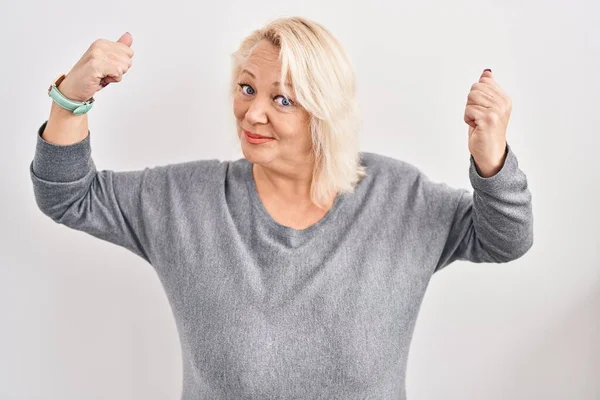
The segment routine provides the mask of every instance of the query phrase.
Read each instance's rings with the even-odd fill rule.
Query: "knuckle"
[[[499,117],[497,113],[493,112],[491,112],[487,114],[487,120],[490,124],[494,124],[498,122],[499,121]]]
[[[134,53],[133,49],[131,49],[128,45],[121,43],[113,43],[118,46],[116,47],[120,50],[126,55],[130,57],[132,57]]]
[[[103,38],[99,38],[94,41],[93,46],[96,47],[102,48],[106,46],[107,40]]]
[[[104,65],[104,61],[100,58],[94,58],[90,63],[96,70],[100,70],[104,71],[105,69]]]
[[[90,51],[90,56],[91,58],[100,60],[104,58],[104,56],[105,52],[101,49],[98,47],[93,47]]]

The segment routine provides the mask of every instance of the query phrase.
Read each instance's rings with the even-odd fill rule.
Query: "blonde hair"
[[[312,202],[319,207],[324,208],[328,206],[333,195],[345,192],[353,193],[357,183],[366,175],[366,169],[360,162],[358,132],[361,124],[356,96],[356,84],[354,72],[347,56],[339,41],[331,33],[318,23],[301,17],[277,18],[259,29],[255,30],[243,40],[239,47],[232,55],[232,74],[231,95],[235,95],[237,88],[237,82],[243,63],[260,41],[267,40],[279,49],[279,59],[282,65],[280,83],[280,89],[287,97],[286,82],[288,75],[293,88],[296,100],[310,115],[310,126],[313,149],[314,165],[310,193]]]

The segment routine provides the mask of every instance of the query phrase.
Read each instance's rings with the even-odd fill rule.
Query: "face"
[[[244,157],[253,163],[270,168],[284,170],[293,170],[297,166],[308,163],[310,159],[312,148],[310,133],[310,117],[308,112],[296,103],[292,89],[288,85],[289,97],[284,97],[279,88],[279,81],[281,70],[281,64],[278,60],[279,49],[267,41],[262,41],[242,66],[238,81],[238,89],[233,98],[233,109],[237,124],[237,131]],[[246,132],[269,137],[267,141],[253,140],[247,137]]]

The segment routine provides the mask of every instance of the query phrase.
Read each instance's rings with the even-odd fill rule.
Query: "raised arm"
[[[56,222],[126,248],[150,262],[149,251],[150,244],[142,211],[150,195],[152,177],[156,175],[160,168],[117,172],[109,170],[98,171],[91,156],[90,135],[89,131],[83,140],[67,145],[57,145],[43,139],[43,133],[48,121],[38,129],[36,148],[34,158],[30,165],[30,176],[32,181],[36,203],[42,212]]]
[[[30,166],[30,173],[37,205],[43,213],[57,222],[127,248],[150,262],[148,254],[149,243],[142,213],[146,183],[151,170],[115,172],[110,170],[98,171],[92,159],[87,114],[76,114],[74,110],[66,108],[71,106],[68,101],[77,102],[90,101],[95,93],[101,90],[110,82],[119,82],[130,67],[133,55],[131,34],[126,33],[116,42],[100,39],[93,43],[66,76],[59,81],[56,87],[60,98],[52,102],[50,118],[38,129],[35,154]],[[59,105],[60,99],[66,102]]]
[[[455,196],[458,200],[445,246],[435,269],[437,271],[456,260],[465,260],[478,263],[501,263],[514,260],[525,254],[533,246],[533,228],[532,195],[528,188],[526,175],[519,169],[517,159],[511,147],[507,144],[506,159],[500,171],[490,177],[483,177],[478,173],[473,157],[470,157],[469,177],[473,188],[473,193],[465,189],[455,191]]]

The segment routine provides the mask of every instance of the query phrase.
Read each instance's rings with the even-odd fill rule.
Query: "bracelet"
[[[78,115],[84,114],[88,112],[92,107],[95,100],[93,97],[88,100],[83,102],[79,101],[75,101],[67,98],[58,90],[58,87],[65,78],[67,74],[62,74],[52,83],[48,89],[48,94],[52,99],[56,103],[63,108],[73,112],[73,114]]]

